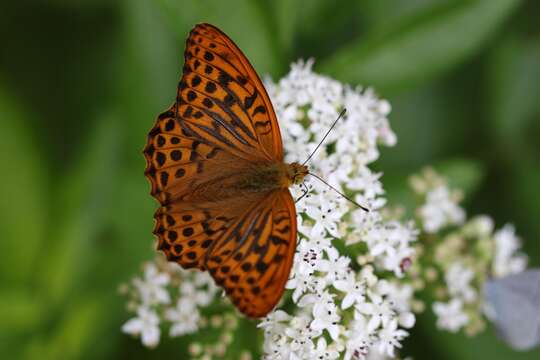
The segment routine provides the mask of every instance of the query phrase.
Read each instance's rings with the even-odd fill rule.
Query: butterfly
[[[230,38],[217,28],[209,24],[198,24],[191,31],[186,41],[185,60],[182,77],[178,85],[176,101],[168,110],[159,115],[156,123],[149,133],[144,153],[147,163],[145,173],[151,184],[151,193],[161,205],[154,215],[155,221],[154,233],[158,240],[158,249],[163,251],[169,261],[177,263],[186,269],[191,268],[209,272],[217,285],[223,288],[237,309],[249,317],[263,317],[273,309],[282,296],[292,265],[296,246],[297,232],[295,202],[289,190],[290,186],[302,183],[308,172],[307,166],[297,163],[285,163],[283,146],[278,122],[271,102],[262,82],[246,57]]]

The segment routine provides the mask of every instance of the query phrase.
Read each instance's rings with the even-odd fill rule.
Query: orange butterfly
[[[186,42],[185,63],[175,102],[170,109],[161,114],[149,134],[144,153],[147,163],[145,173],[152,185],[152,195],[162,204],[155,214],[156,224],[154,230],[159,242],[158,248],[164,252],[168,260],[179,263],[183,267],[209,271],[216,283],[223,288],[239,310],[250,317],[262,317],[273,309],[281,297],[291,269],[296,245],[297,231],[295,204],[288,187],[302,182],[308,171],[307,167],[298,163],[283,163],[283,146],[277,119],[270,100],[259,77],[245,56],[229,37],[211,24],[198,24],[191,32]]]

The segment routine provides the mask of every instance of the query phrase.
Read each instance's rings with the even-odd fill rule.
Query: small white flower
[[[366,283],[369,288],[373,287],[377,284],[378,280],[377,276],[374,274],[374,270],[373,266],[369,265],[365,265],[360,272],[360,279]]]
[[[337,340],[339,335],[339,325],[340,318],[337,312],[337,309],[334,303],[325,301],[326,302],[318,302],[314,304],[313,309],[313,314],[314,320],[311,322],[310,327],[315,330],[327,330],[333,340]]]
[[[286,322],[290,320],[291,316],[286,313],[285,311],[281,310],[275,310],[267,315],[261,323],[259,323],[257,327],[262,328],[269,334],[280,334],[284,333],[287,325]]]
[[[194,304],[200,306],[205,306],[209,305],[214,298],[217,289],[210,277],[211,284],[207,281],[209,277],[207,273],[201,273],[195,273],[193,281],[183,281],[180,285],[180,293],[182,297],[188,299]],[[204,276],[200,275],[204,274]]]
[[[392,271],[399,277],[403,275],[404,268],[402,266],[404,259],[410,259],[414,254],[414,250],[411,245],[416,239],[418,233],[411,222],[404,225],[396,221],[391,221],[386,223],[377,223],[368,230],[364,238],[365,241],[368,245],[370,253],[384,269]]]
[[[304,354],[309,354],[314,350],[315,346],[312,340],[321,334],[323,330],[317,330],[310,327],[311,317],[306,315],[300,315],[302,316],[297,316],[291,319],[289,326],[285,329],[285,333],[290,340],[290,349],[297,355],[301,357]]]
[[[280,360],[291,359],[296,360],[298,359],[293,352],[290,346],[291,344],[287,340],[286,336],[279,336],[271,340],[273,341],[265,341],[264,346],[264,353],[263,360]]]
[[[286,285],[286,289],[294,289],[292,297],[294,302],[298,302],[298,300],[305,292],[317,292],[325,285],[322,279],[314,275],[322,257],[322,252],[317,250],[317,247],[311,245],[311,241],[301,241],[296,250],[291,276]]]
[[[451,264],[445,275],[446,285],[447,283],[448,290],[451,296],[459,296],[467,303],[475,301],[477,297],[477,293],[471,285],[471,282],[474,278],[474,272],[468,267],[463,264],[459,261]]]
[[[362,167],[359,173],[353,178],[349,178],[347,184],[347,188],[363,192],[365,198],[369,199],[373,199],[385,193],[382,187],[382,184],[379,180],[383,173],[371,173],[366,167]]]
[[[445,226],[455,224],[462,224],[465,218],[465,213],[463,209],[457,205],[451,194],[449,189],[445,185],[441,185],[427,192],[426,203],[419,210],[419,214],[422,220],[425,231],[429,233],[433,233]]]
[[[331,360],[338,359],[339,357],[339,353],[334,349],[328,347],[326,341],[324,337],[320,337],[317,342],[317,344],[316,348],[312,351],[310,359]]]
[[[364,316],[359,312],[355,310],[354,319],[350,325],[348,330],[344,334],[346,339],[344,360],[356,359],[364,359],[367,355],[370,347],[373,345],[374,333],[368,329],[367,322]]]
[[[415,315],[411,312],[403,312],[399,314],[398,321],[401,326],[409,329],[413,327],[416,321],[416,319]]]
[[[356,305],[356,308],[363,314],[369,317],[368,326],[369,331],[373,331],[381,326],[386,327],[388,323],[396,316],[395,312],[392,308],[390,302],[382,297],[377,295],[372,292],[368,292],[371,302],[367,302]]]
[[[414,291],[413,287],[409,284],[400,284],[396,281],[392,281],[380,280],[377,285],[377,289],[379,294],[384,295],[389,299],[392,304],[393,308],[400,312],[406,312],[410,311],[410,306]]]
[[[433,305],[433,312],[438,316],[437,323],[438,328],[447,330],[451,332],[456,332],[464,326],[468,324],[469,320],[468,315],[463,312],[463,304],[462,300],[458,298],[453,298],[449,303],[435,302]]]
[[[394,319],[387,324],[379,333],[379,339],[376,345],[380,353],[385,354],[391,357],[395,357],[394,348],[401,348],[400,341],[409,334],[404,330],[398,328],[398,322]]]
[[[199,328],[198,324],[200,317],[199,311],[195,303],[189,297],[180,297],[177,302],[176,307],[167,309],[165,312],[165,318],[171,322],[170,335],[171,337],[180,336],[196,332]]]
[[[355,277],[351,274],[342,280],[336,280],[333,284],[335,288],[346,294],[342,301],[341,306],[342,309],[347,309],[355,303],[362,303],[365,299],[365,286],[362,282],[356,281]]]
[[[154,263],[146,263],[144,269],[144,279],[137,278],[133,279],[133,283],[138,292],[140,298],[143,305],[148,306],[160,304],[170,304],[170,296],[165,286],[169,284],[170,278],[168,274],[160,272],[159,271]]]
[[[527,265],[527,257],[523,254],[519,253],[521,246],[521,240],[516,236],[514,227],[508,224],[494,234],[495,252],[492,269],[495,277],[501,277],[518,273],[524,271]]]
[[[159,318],[155,312],[148,308],[142,306],[137,309],[137,317],[128,320],[122,327],[122,332],[137,336],[141,336],[142,345],[152,348],[158,345],[160,337]]]
[[[323,236],[327,230],[333,237],[340,237],[337,224],[343,215],[343,212],[333,203],[328,200],[326,194],[319,194],[315,200],[310,200],[310,203],[315,203],[319,205],[309,205],[308,203],[306,213],[315,223],[311,231],[311,236]]]
[[[318,271],[326,273],[324,279],[327,284],[333,284],[337,280],[345,278],[349,272],[350,258],[344,256],[340,256],[338,251],[335,247],[331,246],[324,249],[329,259],[320,259],[316,267]]]

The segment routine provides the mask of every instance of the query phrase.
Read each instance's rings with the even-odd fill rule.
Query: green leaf
[[[46,159],[37,148],[32,138],[32,130],[29,119],[30,115],[23,112],[20,107],[15,104],[4,89],[0,87],[0,133],[6,134],[0,143],[0,161],[2,165],[2,171],[0,191],[0,253],[4,255],[0,264],[0,281],[3,286],[13,283],[20,285],[28,280],[35,270],[34,265],[44,238],[46,216],[47,212],[45,207],[46,197],[47,179],[44,167]]]
[[[134,101],[154,102],[167,99],[168,102],[173,102],[175,95],[176,85],[180,76],[173,71],[180,71],[183,58],[178,50],[184,43],[177,44],[165,22],[165,18],[160,9],[153,1],[144,0],[135,2],[127,1],[123,7],[126,20],[124,24],[125,61],[120,69],[126,73],[120,75],[126,79],[121,82],[126,82],[135,88],[120,89],[129,95],[133,92],[140,94],[141,99],[134,99]]]
[[[104,317],[106,313],[103,308],[107,303],[98,297],[92,297],[83,299],[76,299],[65,308],[58,326],[46,336],[29,338],[29,344],[25,350],[25,358],[30,359],[80,359],[84,356],[89,358],[88,352],[98,353],[99,343],[103,335],[100,331],[102,328],[102,322],[107,321]],[[105,340],[110,342],[110,336]]]
[[[518,227],[518,232],[523,238],[526,252],[530,257],[530,267],[536,267],[540,266],[540,243],[538,240],[538,234],[540,234],[540,223],[538,220],[538,214],[540,214],[540,179],[540,169],[538,161],[534,162],[525,160],[515,166],[509,186],[512,190],[513,195],[512,200],[508,205],[508,212],[513,214],[511,221],[515,222]],[[520,223],[524,225],[519,227]]]
[[[94,131],[90,134],[88,144],[84,147],[76,168],[72,169],[64,178],[58,180],[56,189],[54,223],[50,236],[51,240],[48,245],[40,263],[39,284],[43,290],[53,301],[63,299],[79,277],[84,274],[92,258],[95,254],[92,250],[99,232],[106,224],[108,212],[111,207],[114,197],[114,189],[120,186],[117,182],[117,175],[120,170],[118,154],[120,146],[120,129],[116,115],[108,115],[96,121]]]
[[[464,191],[467,198],[478,189],[484,177],[485,170],[481,163],[470,159],[462,159],[451,159],[442,161],[437,163],[433,166],[437,172],[446,178],[451,188],[455,188]]]
[[[365,0],[362,7],[362,15],[367,23],[367,27],[370,29],[382,30],[393,26],[398,23],[402,23],[407,19],[417,16],[424,11],[428,11],[437,4],[432,0],[409,0],[405,1],[385,0]]]
[[[515,34],[510,34],[496,47],[489,57],[488,76],[486,91],[489,97],[489,116],[494,126],[489,126],[488,129],[493,132],[499,145],[504,147],[504,151],[514,150],[514,155],[520,155],[524,153],[524,141],[518,141],[527,137],[527,128],[534,120],[535,114],[540,113],[540,103],[537,98],[540,91],[540,81],[531,81],[531,79],[540,79],[540,37],[525,39],[519,37]]]
[[[382,91],[413,85],[442,74],[479,51],[519,4],[520,0],[482,0],[478,1],[463,1],[439,5],[415,18],[410,19],[407,23],[396,26],[383,34],[373,34],[366,39],[362,38],[339,51],[333,57],[321,64],[320,70],[347,82],[358,83],[375,87]]]
[[[275,20],[274,28],[273,31],[275,31],[277,40],[278,41],[283,54],[290,55],[293,47],[294,35],[298,22],[299,14],[301,11],[300,1],[276,0],[271,2],[273,9]]]
[[[25,289],[13,288],[8,291],[0,291],[0,317],[2,320],[0,323],[0,333],[12,335],[20,335],[21,331],[31,328],[35,328],[43,318],[44,314],[44,310],[39,298],[32,296],[31,292]]]
[[[183,58],[179,50],[184,45],[176,42],[174,36],[166,25],[166,19],[161,10],[153,1],[144,0],[134,2],[125,0],[123,7],[125,20],[124,24],[122,42],[125,46],[122,50],[122,62],[118,68],[119,93],[121,97],[122,107],[122,115],[126,116],[125,121],[130,124],[125,128],[129,141],[128,146],[142,148],[146,134],[153,124],[159,113],[167,108],[174,101]]]

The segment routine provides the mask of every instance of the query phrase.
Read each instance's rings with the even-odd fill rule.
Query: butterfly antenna
[[[319,148],[322,144],[331,131],[335,126],[339,120],[341,119],[346,112],[346,109],[343,109],[337,118],[326,133],[322,139],[313,151],[303,163],[302,165],[304,165],[312,158],[315,153]]]
[[[310,173],[308,174],[313,176],[325,184],[336,192],[344,198],[346,199],[358,207],[367,212],[369,212],[369,209],[359,204],[355,201],[350,198],[331,185],[323,179],[317,175],[313,173],[309,172]]]

